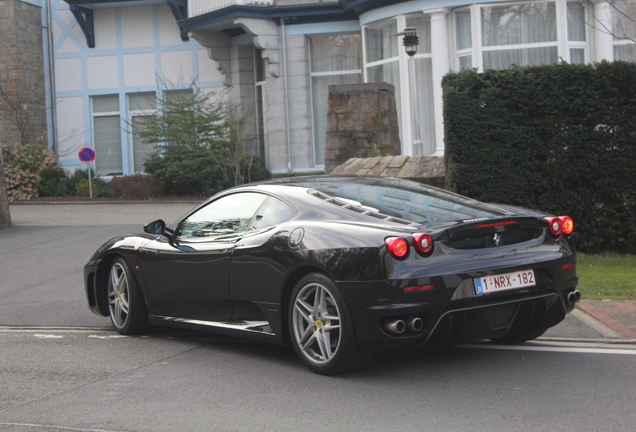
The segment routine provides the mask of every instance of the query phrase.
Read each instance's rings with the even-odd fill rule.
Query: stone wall
[[[1,0],[0,5],[0,84],[8,95],[8,99],[0,97],[0,109],[3,113],[0,117],[0,142],[13,144],[22,142],[20,130],[4,117],[14,115],[16,108],[23,115],[28,115],[30,119],[24,130],[27,143],[36,143],[40,141],[46,145],[47,129],[46,125],[43,54],[41,8],[18,0]]]
[[[441,188],[445,188],[445,169],[443,157],[425,156],[386,156],[384,157],[360,158],[351,158],[341,165],[335,168],[331,173],[335,175],[366,175],[401,178],[411,180]]]
[[[365,84],[341,85],[329,86],[329,98],[325,163],[325,171],[328,175],[335,168],[352,157],[391,156],[400,154],[400,145],[394,86],[386,83],[369,83]]]

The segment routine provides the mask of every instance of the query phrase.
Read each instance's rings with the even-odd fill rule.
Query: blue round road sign
[[[78,155],[80,161],[85,164],[89,164],[93,162],[95,160],[96,154],[95,150],[91,147],[87,146],[84,146],[79,150]]]

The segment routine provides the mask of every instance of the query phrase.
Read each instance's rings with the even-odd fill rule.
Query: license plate
[[[519,288],[534,286],[536,285],[535,275],[533,270],[526,270],[517,272],[483,277],[474,279],[475,287],[477,294],[483,294],[500,291]]]

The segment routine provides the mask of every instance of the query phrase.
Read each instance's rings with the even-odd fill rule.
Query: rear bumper
[[[359,343],[363,348],[371,350],[387,350],[411,346],[422,347],[439,347],[509,335],[518,335],[547,329],[558,324],[573,307],[566,301],[568,293],[574,290],[578,282],[574,267],[562,270],[563,263],[573,261],[571,257],[534,266],[525,266],[436,277],[359,283],[339,282],[338,286],[348,305],[355,324]],[[477,294],[474,285],[474,278],[492,274],[501,274],[531,268],[535,271],[537,286],[485,294]],[[414,317],[422,319],[424,328],[419,331],[407,329],[404,333],[397,335],[386,330],[385,325],[388,321],[398,319],[406,321]],[[406,286],[435,284],[435,290],[417,292],[403,292]]]
[[[487,302],[459,305],[446,308],[435,308],[430,305],[388,305],[370,310],[365,314],[354,313],[354,318],[359,343],[362,348],[372,350],[381,350],[394,349],[411,346],[436,348],[503,336],[509,334],[522,334],[550,328],[561,322],[565,317],[567,310],[560,295],[555,292],[543,292],[516,296],[504,299],[494,299]],[[405,331],[402,335],[390,335],[383,327],[383,322],[392,319],[406,319],[419,316],[424,322],[424,328],[418,332]]]

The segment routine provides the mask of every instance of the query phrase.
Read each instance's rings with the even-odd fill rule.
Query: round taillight
[[[425,233],[413,233],[413,245],[416,251],[422,254],[426,254],[430,252],[433,248],[434,243],[432,238],[429,234]]]
[[[567,216],[559,216],[560,221],[561,219],[562,225],[562,232],[567,235],[571,234],[573,232],[574,228],[574,223],[571,217]]]
[[[562,231],[562,227],[563,227],[561,218],[555,217],[546,217],[544,218],[548,221],[548,225],[550,233],[555,236],[559,235]]]
[[[385,239],[385,243],[387,247],[389,254],[395,258],[400,259],[406,257],[409,249],[407,241],[403,238],[399,237],[389,237]]]

